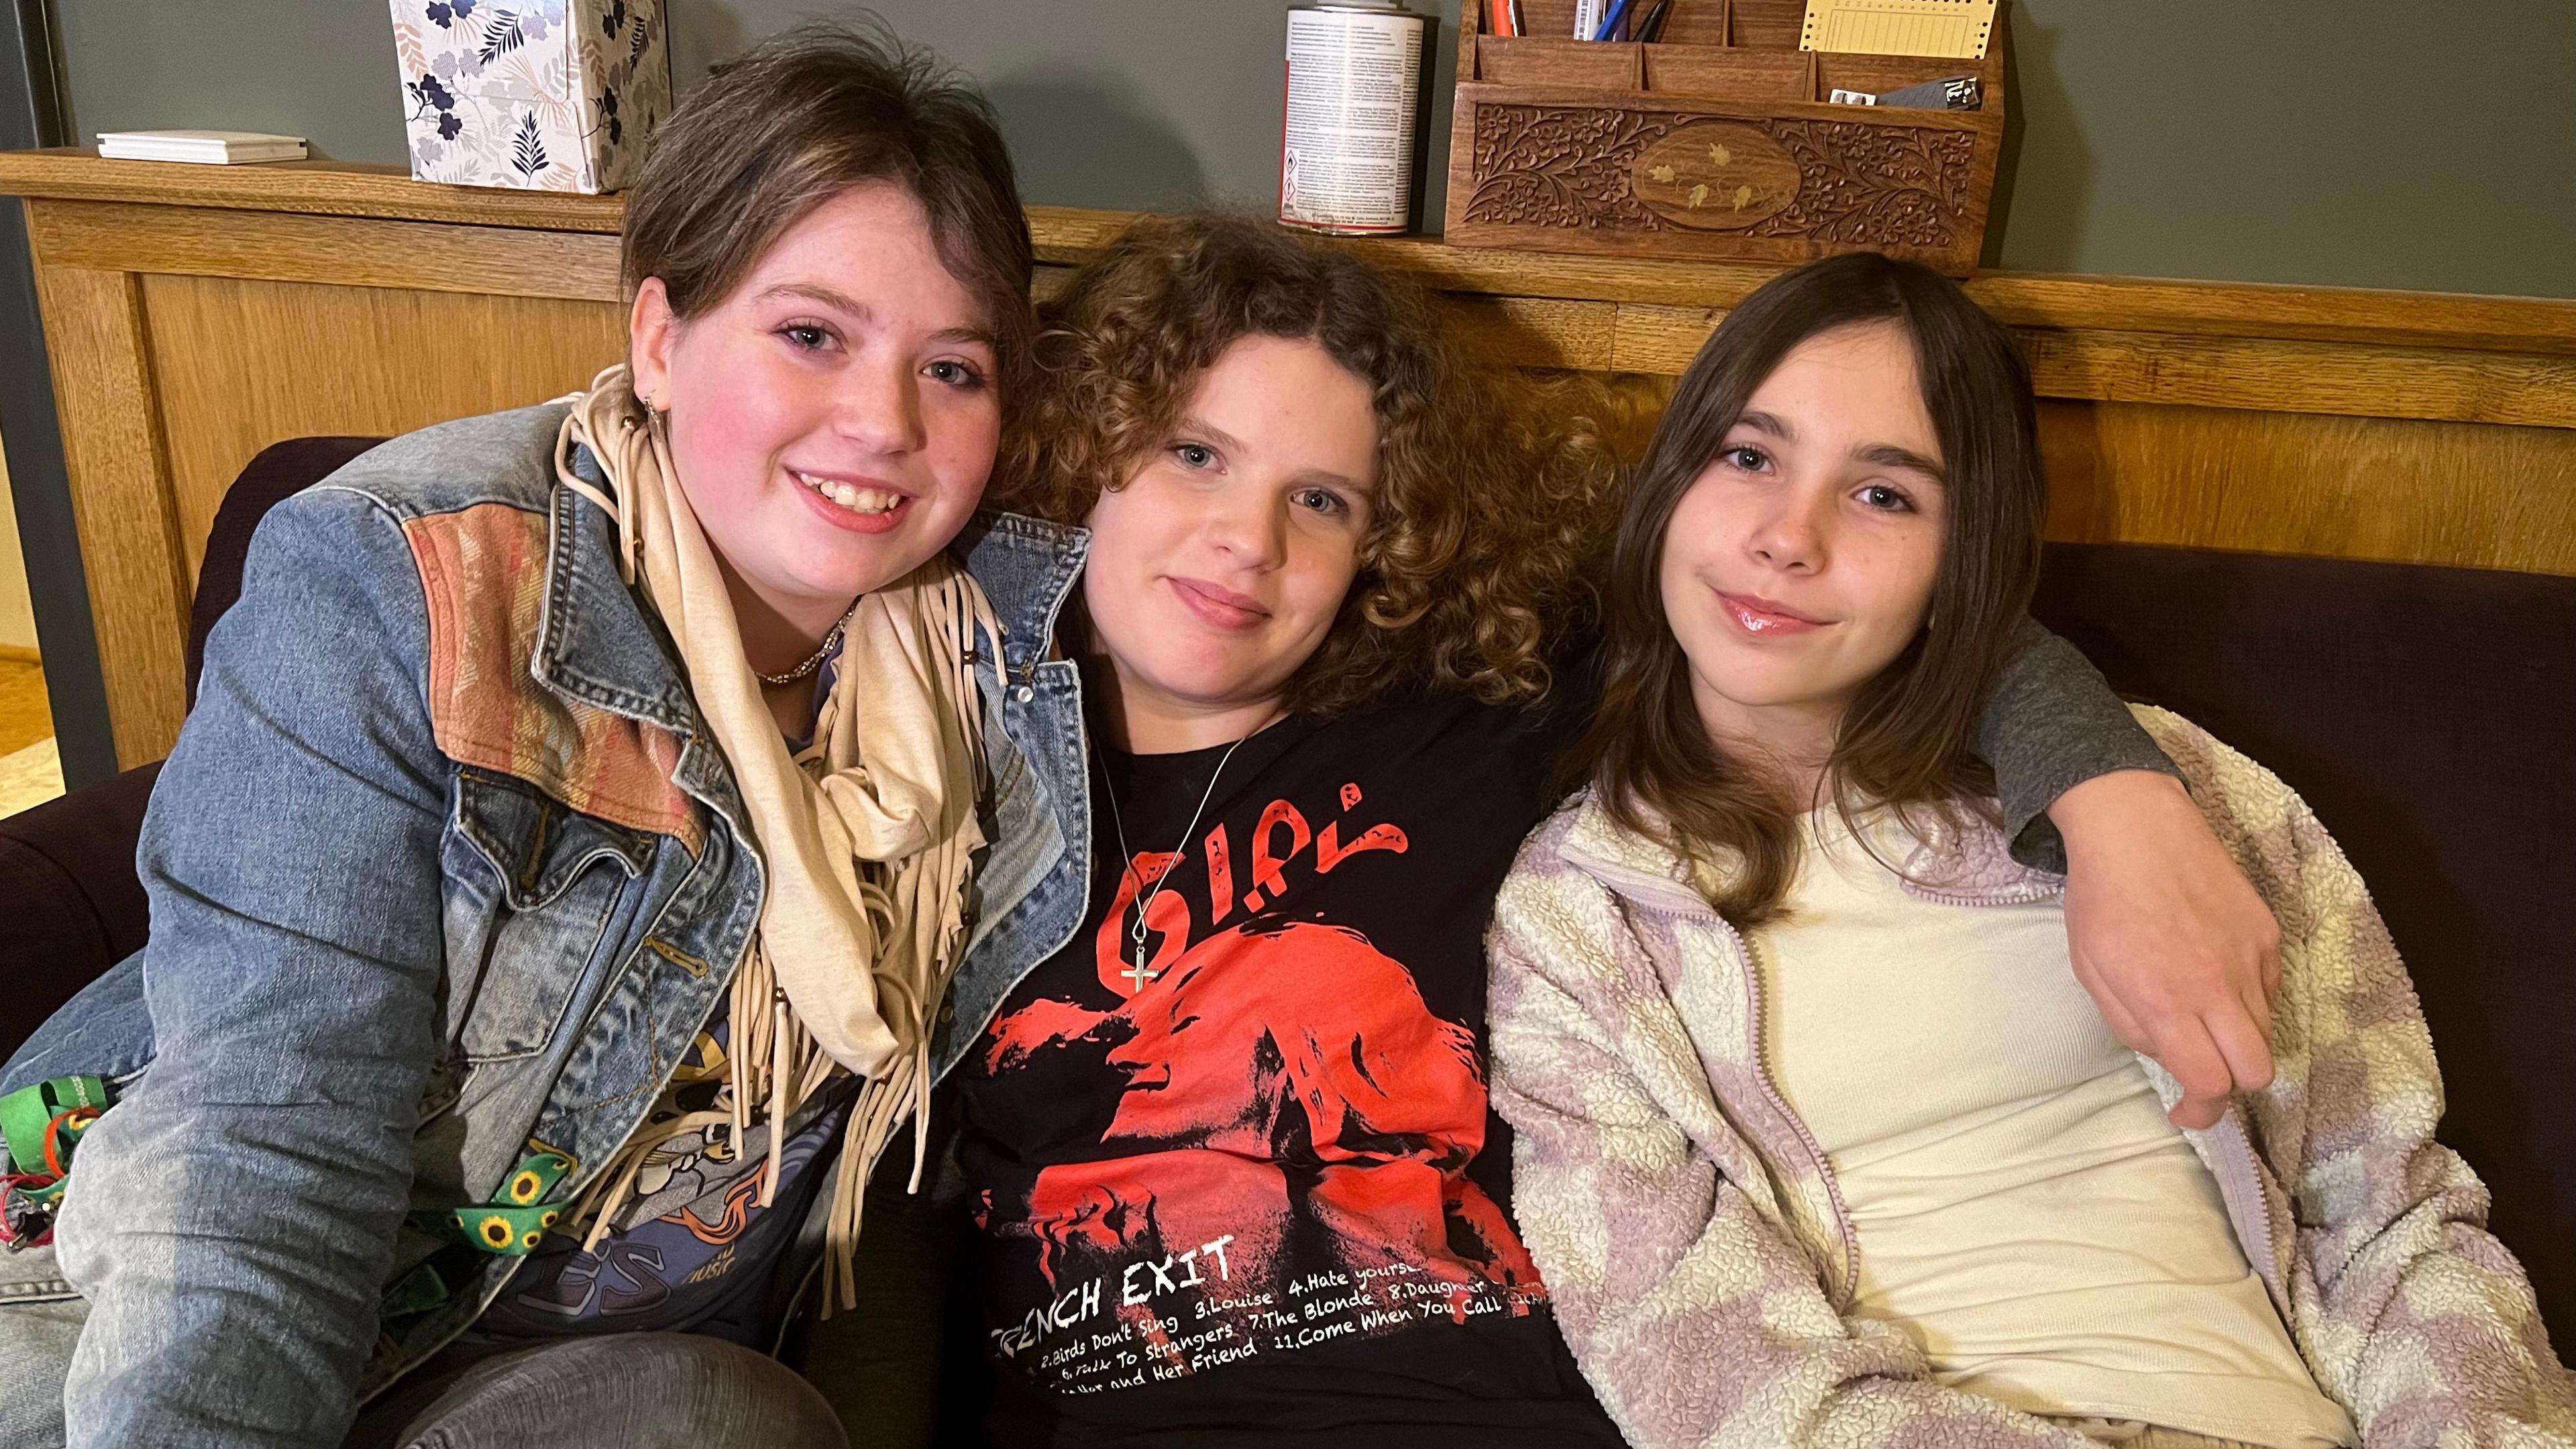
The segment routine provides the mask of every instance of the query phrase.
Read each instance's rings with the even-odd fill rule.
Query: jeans
[[[345,1449],[492,1449],[539,1444],[558,1449],[699,1449],[718,1444],[777,1446],[781,1449],[846,1449],[848,1442],[832,1409],[816,1390],[790,1369],[752,1350],[712,1338],[682,1333],[578,1336],[527,1347],[455,1345],[434,1356],[360,1412]],[[0,1449],[59,1449],[65,1440],[63,1384],[89,1308],[84,1299],[0,1304]],[[27,1278],[50,1273],[50,1248],[0,1255],[0,1272]]]
[[[724,1444],[779,1446],[783,1449],[846,1449],[847,1440],[837,1418],[818,1392],[790,1369],[750,1349],[718,1339],[685,1333],[580,1336],[517,1349],[453,1347],[434,1357],[361,1412],[344,1449],[505,1449],[530,1444],[628,1449],[699,1449]]]
[[[13,1302],[0,1307],[0,1449],[58,1449],[65,1443],[64,1380],[87,1313],[87,1302],[76,1297]],[[12,1254],[0,1250],[0,1272],[16,1280],[52,1274],[51,1248],[35,1248]]]

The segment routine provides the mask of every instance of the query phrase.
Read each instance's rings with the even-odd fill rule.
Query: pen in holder
[[[1597,34],[1616,0],[1525,0],[1520,35],[1495,34],[1484,0],[1463,0],[1445,235],[1452,244],[1623,255],[1796,262],[1848,250],[1878,250],[1964,277],[1978,265],[2007,111],[2001,16],[1985,54],[1975,59],[1800,51],[1806,0],[1628,0],[1627,40],[1575,40],[1579,7],[1595,6]],[[1974,77],[1973,104],[1959,109],[1831,103],[1835,91],[1876,97],[1959,77]]]

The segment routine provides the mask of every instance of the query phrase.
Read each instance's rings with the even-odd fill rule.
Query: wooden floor
[[[61,796],[63,787],[42,667],[33,662],[0,659],[0,816],[10,815]]]
[[[0,660],[0,757],[10,754],[46,739],[54,733],[43,670],[38,663]]]

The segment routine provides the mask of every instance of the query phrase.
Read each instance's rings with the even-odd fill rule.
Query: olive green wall
[[[2576,4],[2566,0],[2483,0],[2455,6],[2412,0],[2020,0],[2014,12],[2020,132],[1990,259],[2007,268],[2576,296]],[[1031,201],[1133,208],[1216,201],[1260,208],[1275,193],[1284,0],[884,0],[876,8],[901,35],[937,49],[982,81],[1000,110]],[[404,152],[387,10],[368,0],[55,0],[78,129],[192,126],[299,132],[332,157],[398,163]],[[762,35],[814,13],[856,15],[857,7],[796,0],[667,0],[682,81]],[[1447,107],[1436,104],[1429,215],[1439,216]],[[1448,74],[1455,25],[1444,22],[1439,66]]]

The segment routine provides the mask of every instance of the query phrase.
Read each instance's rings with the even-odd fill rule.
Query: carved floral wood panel
[[[1726,230],[1750,237],[1796,238],[1854,246],[1948,251],[1973,242],[1983,229],[1973,195],[1978,133],[1969,130],[1771,117],[1740,119],[1677,111],[1523,104],[1483,104],[1474,115],[1471,194],[1463,212],[1468,223],[1499,226],[1647,232]]]

